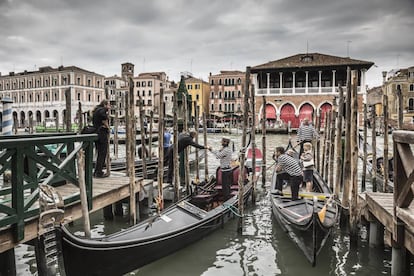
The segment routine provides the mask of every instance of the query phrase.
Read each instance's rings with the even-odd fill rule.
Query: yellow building
[[[202,80],[203,79],[199,79],[192,77],[190,77],[185,79],[185,83],[189,94],[191,95],[193,103],[192,112],[191,116],[195,116],[194,103],[195,102],[197,103],[199,118],[201,118],[203,113],[209,114],[208,105],[210,91],[210,87],[209,83]]]

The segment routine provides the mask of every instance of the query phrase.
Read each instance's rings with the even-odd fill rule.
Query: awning
[[[271,105],[266,105],[266,119],[276,119],[276,112],[275,108]]]

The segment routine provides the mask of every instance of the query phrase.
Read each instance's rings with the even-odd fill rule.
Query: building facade
[[[397,120],[398,114],[398,103],[399,92],[400,90],[403,104],[403,123],[414,123],[414,66],[412,67],[395,70],[389,72],[385,72],[384,76],[383,89],[388,97],[388,103],[390,118]]]
[[[220,73],[215,75],[210,74],[209,79],[210,86],[209,109],[209,117],[216,120],[223,121],[230,121],[234,123],[238,122],[244,111],[244,98],[246,82],[246,76],[245,72],[237,71],[220,71]]]
[[[325,113],[332,109],[333,102],[338,95],[338,86],[342,86],[346,93],[347,68],[357,71],[358,77],[358,102],[362,113],[362,103],[363,97],[366,93],[365,75],[367,70],[375,63],[371,62],[316,53],[307,53],[305,54],[299,54],[252,67],[251,72],[253,76],[253,80],[256,98],[256,109],[258,112],[258,120],[262,119],[263,109],[265,109],[266,118],[267,122],[288,124],[293,128],[298,128],[302,119],[306,117],[312,119],[319,115],[323,123]],[[264,95],[267,102],[262,101]]]
[[[53,119],[62,127],[66,117],[66,98],[69,97],[71,108],[71,122],[77,122],[77,111],[80,102],[84,111],[92,108],[105,98],[104,81],[104,76],[75,66],[60,66],[56,68],[45,66],[36,71],[26,71],[18,73],[12,72],[4,76],[0,75],[0,99],[7,98],[12,99],[13,116],[18,128],[28,127],[29,123],[29,118],[33,119],[33,125],[41,125],[48,119]]]
[[[187,88],[188,93],[191,95],[193,104],[196,104],[198,109],[197,111],[199,118],[201,118],[203,113],[208,114],[209,102],[210,87],[209,83],[202,80],[203,79],[199,79],[192,77],[190,77],[185,79],[185,81]],[[192,116],[195,116],[195,110],[193,105],[192,111]]]
[[[150,115],[151,111],[155,115],[159,115],[160,89],[169,90],[171,84],[165,72],[147,72],[145,73],[141,73],[136,77],[133,78],[134,82],[134,91],[136,98],[136,113],[134,114],[139,114],[138,110],[139,104],[139,97],[142,101],[145,115]]]

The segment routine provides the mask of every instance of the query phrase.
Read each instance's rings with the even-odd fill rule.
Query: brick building
[[[338,94],[337,86],[341,85],[346,93],[347,68],[350,67],[351,70],[357,70],[358,74],[358,101],[362,111],[362,99],[366,91],[365,77],[366,71],[375,63],[371,62],[316,53],[307,53],[305,54],[299,54],[252,67],[251,70],[256,98],[256,110],[258,114],[258,122],[262,119],[262,111],[265,107],[266,120],[273,123],[278,122],[282,122],[285,124],[290,124],[293,129],[299,127],[301,120],[306,117],[314,119],[319,115],[323,123],[324,117],[326,112],[332,109],[333,102]],[[263,103],[262,96],[266,96],[266,103]]]

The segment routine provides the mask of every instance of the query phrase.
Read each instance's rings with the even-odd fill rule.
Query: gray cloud
[[[75,0],[0,0],[0,71],[4,74],[10,71],[30,70],[42,66],[74,65],[109,76],[120,73],[120,64],[127,61],[134,63],[137,73],[144,71],[165,71],[173,79],[178,80],[180,71],[192,71],[195,76],[207,79],[209,71],[215,74],[222,70],[235,69],[240,70],[269,61],[308,51],[344,56],[375,62],[377,66],[368,71],[368,84],[372,87],[381,83],[381,71],[399,67],[414,66],[414,38],[411,34],[414,27],[414,0],[350,0],[346,1],[326,0],[273,0],[229,1],[211,0],[140,1],[126,0],[117,1]]]

